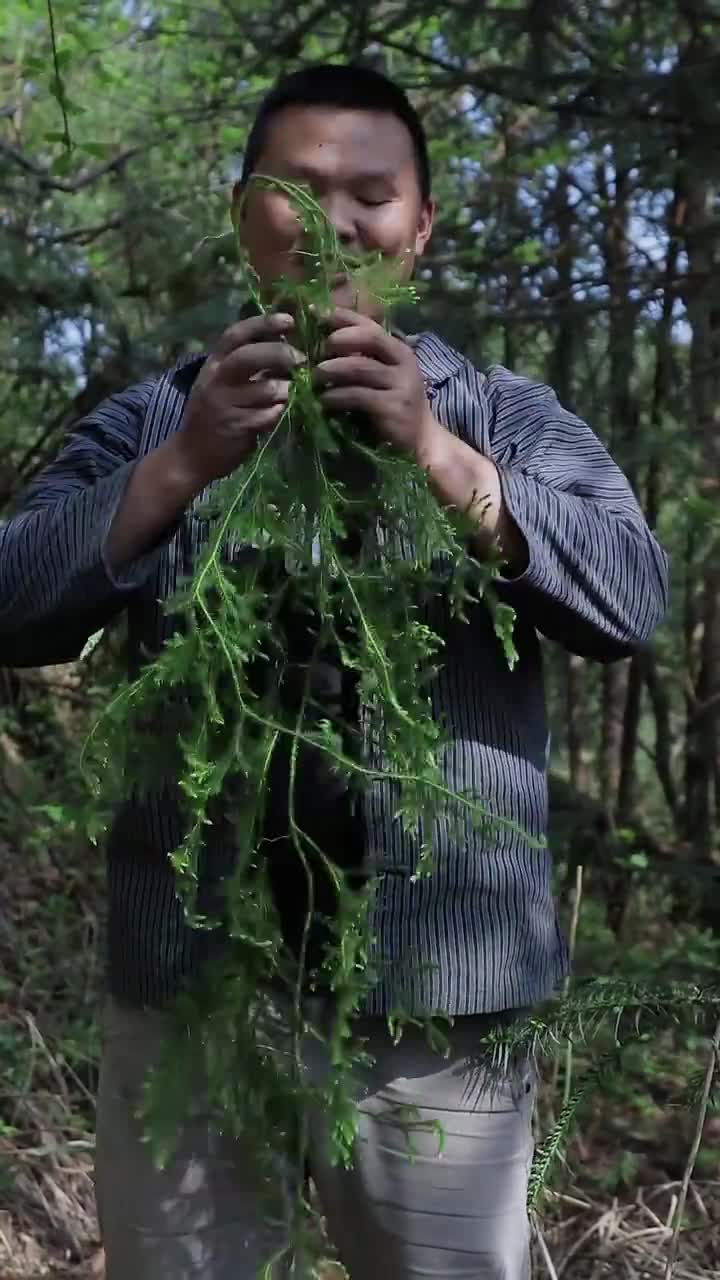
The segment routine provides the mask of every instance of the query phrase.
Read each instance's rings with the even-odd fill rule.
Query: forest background
[[[481,367],[496,362],[552,385],[564,403],[592,424],[623,466],[672,560],[672,613],[648,652],[604,669],[548,648],[547,682],[553,734],[551,832],[561,906],[574,939],[577,990],[587,976],[654,986],[674,981],[713,987],[720,959],[720,12],[717,0],[449,0],[315,0],[279,8],[265,0],[5,0],[0,15],[0,507],[6,513],[25,485],[56,452],[72,422],[106,396],[206,344],[237,316],[242,300],[228,230],[228,189],[240,166],[248,124],[264,92],[282,69],[315,61],[361,57],[393,75],[411,92],[429,134],[439,215],[410,328],[432,327]],[[90,1177],[103,907],[103,863],[70,823],[81,738],[114,673],[123,637],[111,633],[81,665],[0,672],[0,1273],[35,1276],[48,1266],[98,1267]],[[615,1071],[583,1101],[575,1134],[544,1199],[539,1261],[548,1274],[599,1275],[720,1275],[720,1117],[714,1107],[712,1021],[692,1025],[667,1007],[645,1015]],[[576,1046],[570,1077],[565,1044],[548,1066],[538,1126],[546,1134],[587,1061]],[[693,1082],[701,1110],[684,1105]]]

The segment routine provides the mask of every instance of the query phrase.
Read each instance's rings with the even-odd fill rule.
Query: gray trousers
[[[526,1192],[532,1153],[531,1121],[535,1082],[530,1066],[499,1080],[478,1069],[477,1047],[492,1018],[459,1018],[451,1032],[451,1057],[438,1058],[419,1030],[408,1030],[395,1048],[382,1019],[364,1019],[360,1029],[376,1062],[360,1097],[360,1130],[352,1170],[332,1167],[327,1158],[322,1115],[310,1116],[311,1170],[333,1245],[352,1280],[441,1280],[530,1280]],[[167,1015],[154,1011],[130,1009],[111,1001],[106,1012],[97,1119],[96,1193],[108,1280],[249,1280],[283,1244],[282,1228],[269,1226],[262,1209],[258,1177],[239,1144],[219,1135],[207,1121],[195,1118],[184,1127],[175,1156],[163,1171],[156,1170],[136,1116],[140,1087],[168,1029]],[[438,1142],[437,1121],[445,1138]]]

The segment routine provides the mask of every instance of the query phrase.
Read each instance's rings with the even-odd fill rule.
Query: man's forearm
[[[420,453],[418,460],[428,473],[430,486],[441,505],[466,513],[476,526],[477,531],[472,540],[472,551],[481,559],[496,553],[508,575],[516,576],[527,567],[528,553],[525,539],[505,507],[498,472],[493,462],[439,425],[437,430],[429,433],[427,443]]]
[[[493,462],[437,424],[437,430],[430,433],[418,459],[427,472],[431,488],[442,505],[466,513],[476,525],[477,533],[473,539],[473,552],[482,559],[497,552],[503,566],[513,575],[520,574],[527,565],[527,548],[523,537],[504,506],[498,472]],[[174,526],[203,485],[193,471],[178,444],[178,436],[174,436],[139,461],[134,471],[109,533],[106,548],[109,565],[116,572],[156,546],[166,532]]]
[[[134,470],[109,532],[106,545],[106,555],[109,566],[114,572],[120,572],[127,565],[153,549],[174,526],[203,485],[188,466],[186,460],[177,445],[177,436],[172,436],[163,444],[140,460]]]

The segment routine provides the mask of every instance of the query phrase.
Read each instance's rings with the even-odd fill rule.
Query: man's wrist
[[[452,434],[434,419],[423,430],[417,452],[418,463],[426,471],[430,485],[441,503],[471,517],[489,536],[493,536],[501,499],[499,479],[496,467],[492,461]]]
[[[438,500],[443,506],[457,510],[470,518],[476,527],[469,540],[473,553],[483,559],[496,555],[510,577],[519,574],[527,567],[528,549],[524,538],[504,504],[500,475],[494,462],[465,442],[454,436],[438,422],[434,420],[424,428],[417,454],[418,462],[427,473],[430,486]]]
[[[195,496],[202,489],[172,437],[138,460],[131,475],[130,480],[107,534],[104,551],[107,565],[113,575],[121,574],[136,558],[152,550],[172,531]]]
[[[185,442],[181,429],[165,441],[157,450],[158,460],[162,458],[165,485],[167,491],[177,497],[178,502],[185,505],[191,501],[211,482],[212,478],[200,466]]]
[[[428,415],[420,428],[415,453],[418,464],[428,473],[442,469],[446,466],[449,459],[453,438],[448,430],[436,420],[429,410]]]

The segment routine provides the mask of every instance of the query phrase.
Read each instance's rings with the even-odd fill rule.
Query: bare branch
[[[65,180],[53,177],[49,170],[31,160],[16,148],[0,140],[0,153],[26,172],[35,177],[42,190],[54,190],[70,194],[74,194],[87,188],[109,173],[121,169],[128,160],[140,152],[143,148],[136,146],[126,149],[111,159],[93,168],[82,172],[76,178]]]
[[[659,98],[668,96],[668,76],[651,73],[629,77],[626,69],[620,74],[609,69],[594,76],[582,78],[578,72],[564,72],[538,78],[528,77],[527,68],[504,65],[476,69],[447,60],[435,54],[429,54],[413,45],[387,38],[382,30],[369,33],[373,42],[401,53],[410,59],[444,73],[442,87],[447,89],[469,87],[527,106],[538,106],[555,115],[577,118],[608,120],[617,124],[629,120],[674,127],[691,125],[696,131],[714,131],[717,127],[717,119],[699,117],[689,120],[687,116],[674,111],[660,109]],[[558,101],[548,100],[563,89],[574,90],[574,96]],[[629,86],[637,91],[635,102],[628,94]]]

